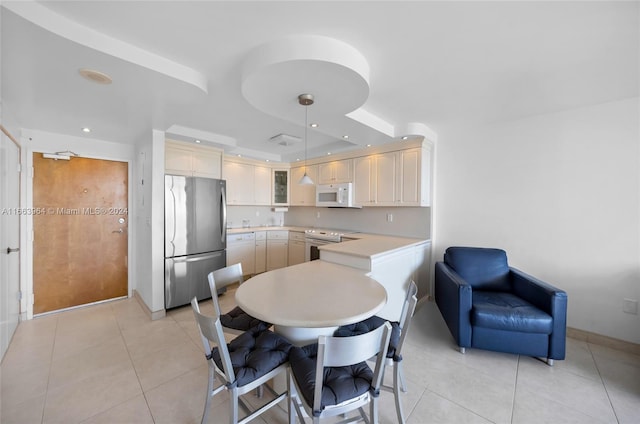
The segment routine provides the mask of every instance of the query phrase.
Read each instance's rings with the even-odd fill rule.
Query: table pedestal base
[[[303,346],[317,342],[320,335],[324,335],[331,336],[337,330],[338,326],[313,328],[305,328],[284,326],[274,325],[274,332],[281,335],[289,340],[293,344],[297,346]]]

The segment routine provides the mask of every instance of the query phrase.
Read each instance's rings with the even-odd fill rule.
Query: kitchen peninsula
[[[314,265],[314,273],[327,278],[316,278],[318,285],[324,280],[339,277],[341,270],[346,275],[352,275],[354,270],[358,270],[360,275],[372,278],[383,286],[387,293],[387,302],[376,314],[389,320],[398,321],[407,288],[411,280],[415,281],[419,288],[419,297],[429,294],[429,264],[430,240],[361,233],[349,233],[341,242],[319,246],[320,258]],[[304,231],[303,227],[260,227],[229,230],[230,234],[252,231]],[[276,270],[288,279],[288,273],[294,274],[298,269],[297,265]],[[278,294],[282,295],[282,291],[274,290]],[[238,303],[242,304],[242,299],[238,299]]]

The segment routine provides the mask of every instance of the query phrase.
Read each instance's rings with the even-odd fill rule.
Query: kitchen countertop
[[[289,231],[304,232],[309,227],[285,226],[254,226],[250,227],[227,228],[227,234],[237,234],[254,232],[259,231],[273,231],[280,230]]]
[[[418,245],[427,242],[429,239],[423,239],[355,232],[349,233],[345,235],[346,240],[340,243],[329,244],[318,247],[321,251],[325,251],[344,254],[356,257],[367,258],[374,258],[379,255],[391,253],[395,251]],[[249,233],[259,231],[275,231],[279,230],[303,232],[311,227],[287,226],[254,226],[256,227],[232,228],[227,229],[227,234],[236,234]]]
[[[356,239],[340,243],[324,245],[319,247],[319,251],[324,251],[337,253],[364,258],[374,258],[379,255],[392,253],[395,251],[419,245],[428,241],[424,239],[411,238],[360,233],[347,235],[351,238]]]

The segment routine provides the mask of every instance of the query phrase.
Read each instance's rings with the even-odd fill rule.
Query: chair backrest
[[[500,249],[490,248],[468,247],[448,247],[444,256],[444,262],[452,268],[470,285],[475,289],[498,291],[510,291],[509,268],[506,252]]]
[[[404,340],[408,331],[412,316],[413,316],[417,302],[417,286],[413,279],[410,283],[400,319],[398,323],[401,331],[399,340],[397,344],[395,355],[398,356],[400,355]]]
[[[219,314],[213,317],[207,316],[201,313],[196,296],[191,300],[191,304],[196,322],[199,329],[203,346],[207,359],[212,361],[212,352],[213,346],[217,347],[222,363],[225,379],[229,382],[235,382],[235,375],[231,361],[230,356],[222,328]]]
[[[324,367],[339,367],[357,364],[365,361],[377,355],[376,364],[371,385],[374,391],[378,391],[382,383],[384,368],[384,362],[388,347],[391,330],[391,325],[386,321],[383,325],[372,331],[361,335],[346,337],[324,336],[319,337],[318,345],[314,399],[314,410],[320,410],[322,394],[324,371]]]
[[[243,282],[243,275],[241,263],[238,263],[213,271],[208,274],[208,280],[214,306],[217,315],[221,317],[222,312],[217,299],[218,294],[218,290],[224,288],[230,284],[237,282],[240,284]]]

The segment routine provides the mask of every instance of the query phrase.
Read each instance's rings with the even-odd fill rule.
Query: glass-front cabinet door
[[[285,206],[289,205],[289,169],[273,169],[273,176],[272,180],[273,184],[272,189],[272,205],[280,205]]]

